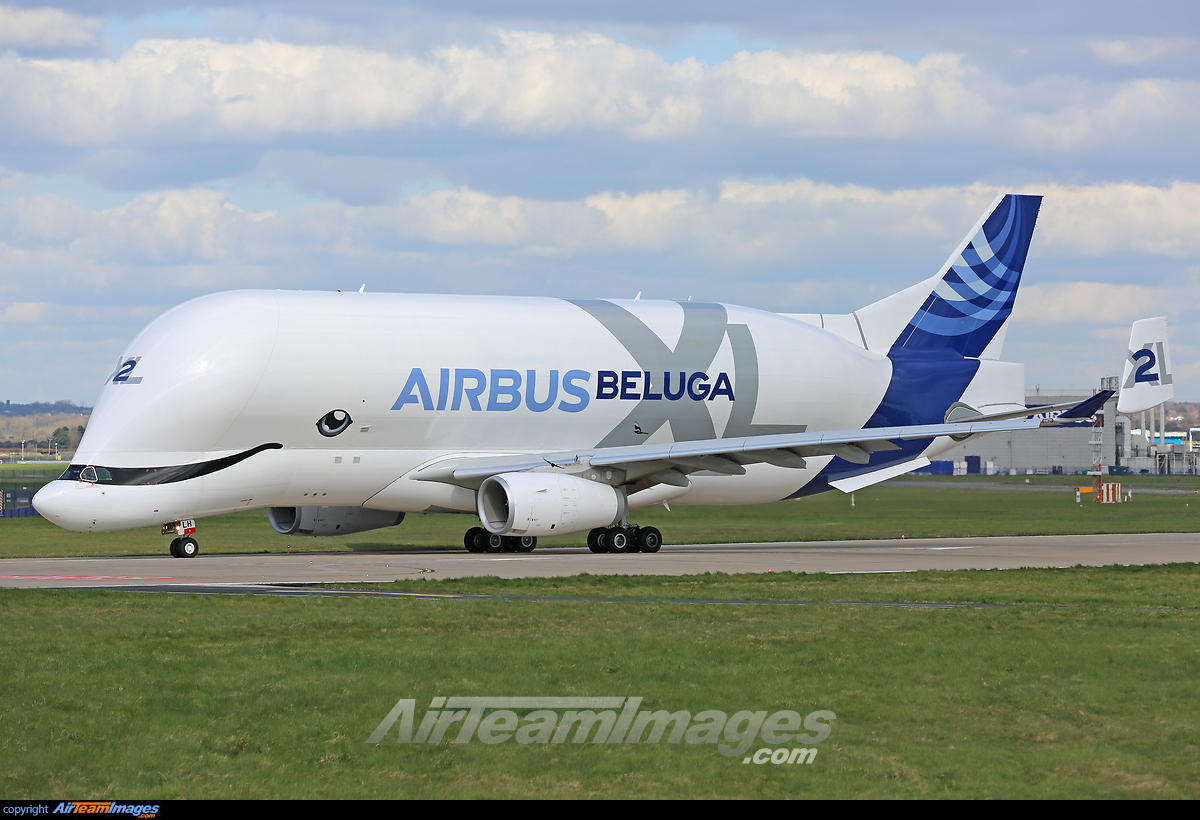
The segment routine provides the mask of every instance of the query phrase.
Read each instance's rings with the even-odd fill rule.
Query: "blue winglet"
[[[1101,390],[1091,397],[1064,411],[1057,417],[1061,419],[1086,419],[1096,414],[1101,408],[1116,392],[1112,390]]]

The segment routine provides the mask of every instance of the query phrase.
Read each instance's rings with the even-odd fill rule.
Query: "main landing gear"
[[[662,534],[656,527],[618,526],[609,528],[597,528],[590,531],[587,540],[589,549],[594,553],[615,553],[638,552],[653,553],[658,552],[662,544]]]
[[[199,552],[198,541],[190,536],[196,532],[196,525],[194,519],[185,519],[162,525],[162,535],[179,535],[170,543],[170,552],[173,557],[180,558],[188,558],[195,557]]]
[[[594,553],[658,552],[662,544],[662,534],[656,527],[639,527],[635,525],[593,529],[589,532],[587,541],[589,549]],[[480,527],[473,527],[464,535],[464,544],[467,550],[474,553],[531,553],[537,545],[537,538],[532,536],[504,536],[491,533]]]
[[[517,553],[525,553],[532,552],[537,544],[537,538],[532,536],[504,536],[492,533],[480,527],[473,527],[464,535],[464,544],[468,551],[478,553],[498,553],[502,552]]]

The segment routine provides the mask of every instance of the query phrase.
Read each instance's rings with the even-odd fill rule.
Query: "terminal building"
[[[989,434],[969,441],[946,453],[922,472],[965,474],[1084,474],[1094,469],[1097,459],[1105,474],[1196,474],[1200,452],[1200,428],[1184,433],[1164,431],[1162,407],[1131,417],[1117,414],[1115,395],[1096,417],[1095,422],[1083,422],[1057,427]],[[1094,394],[1096,390],[1064,389],[1036,389],[1026,392],[1026,405],[1030,407],[1081,401]],[[1103,380],[1104,388],[1115,389],[1118,381],[1114,376]]]

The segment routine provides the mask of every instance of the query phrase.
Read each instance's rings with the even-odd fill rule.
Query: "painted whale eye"
[[[327,414],[317,421],[316,426],[320,434],[326,437],[334,437],[345,431],[352,424],[352,420],[350,416],[345,410],[335,409]]]

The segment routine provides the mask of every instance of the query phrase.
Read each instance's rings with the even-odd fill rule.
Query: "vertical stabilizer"
[[[1133,324],[1117,408],[1118,413],[1138,413],[1172,399],[1174,395],[1173,379],[1170,369],[1170,354],[1165,316],[1137,321]]]
[[[964,357],[998,357],[1006,323],[1012,311],[1041,202],[1041,196],[1009,194],[999,196],[934,277],[855,312],[870,350],[924,350],[953,351]]]

